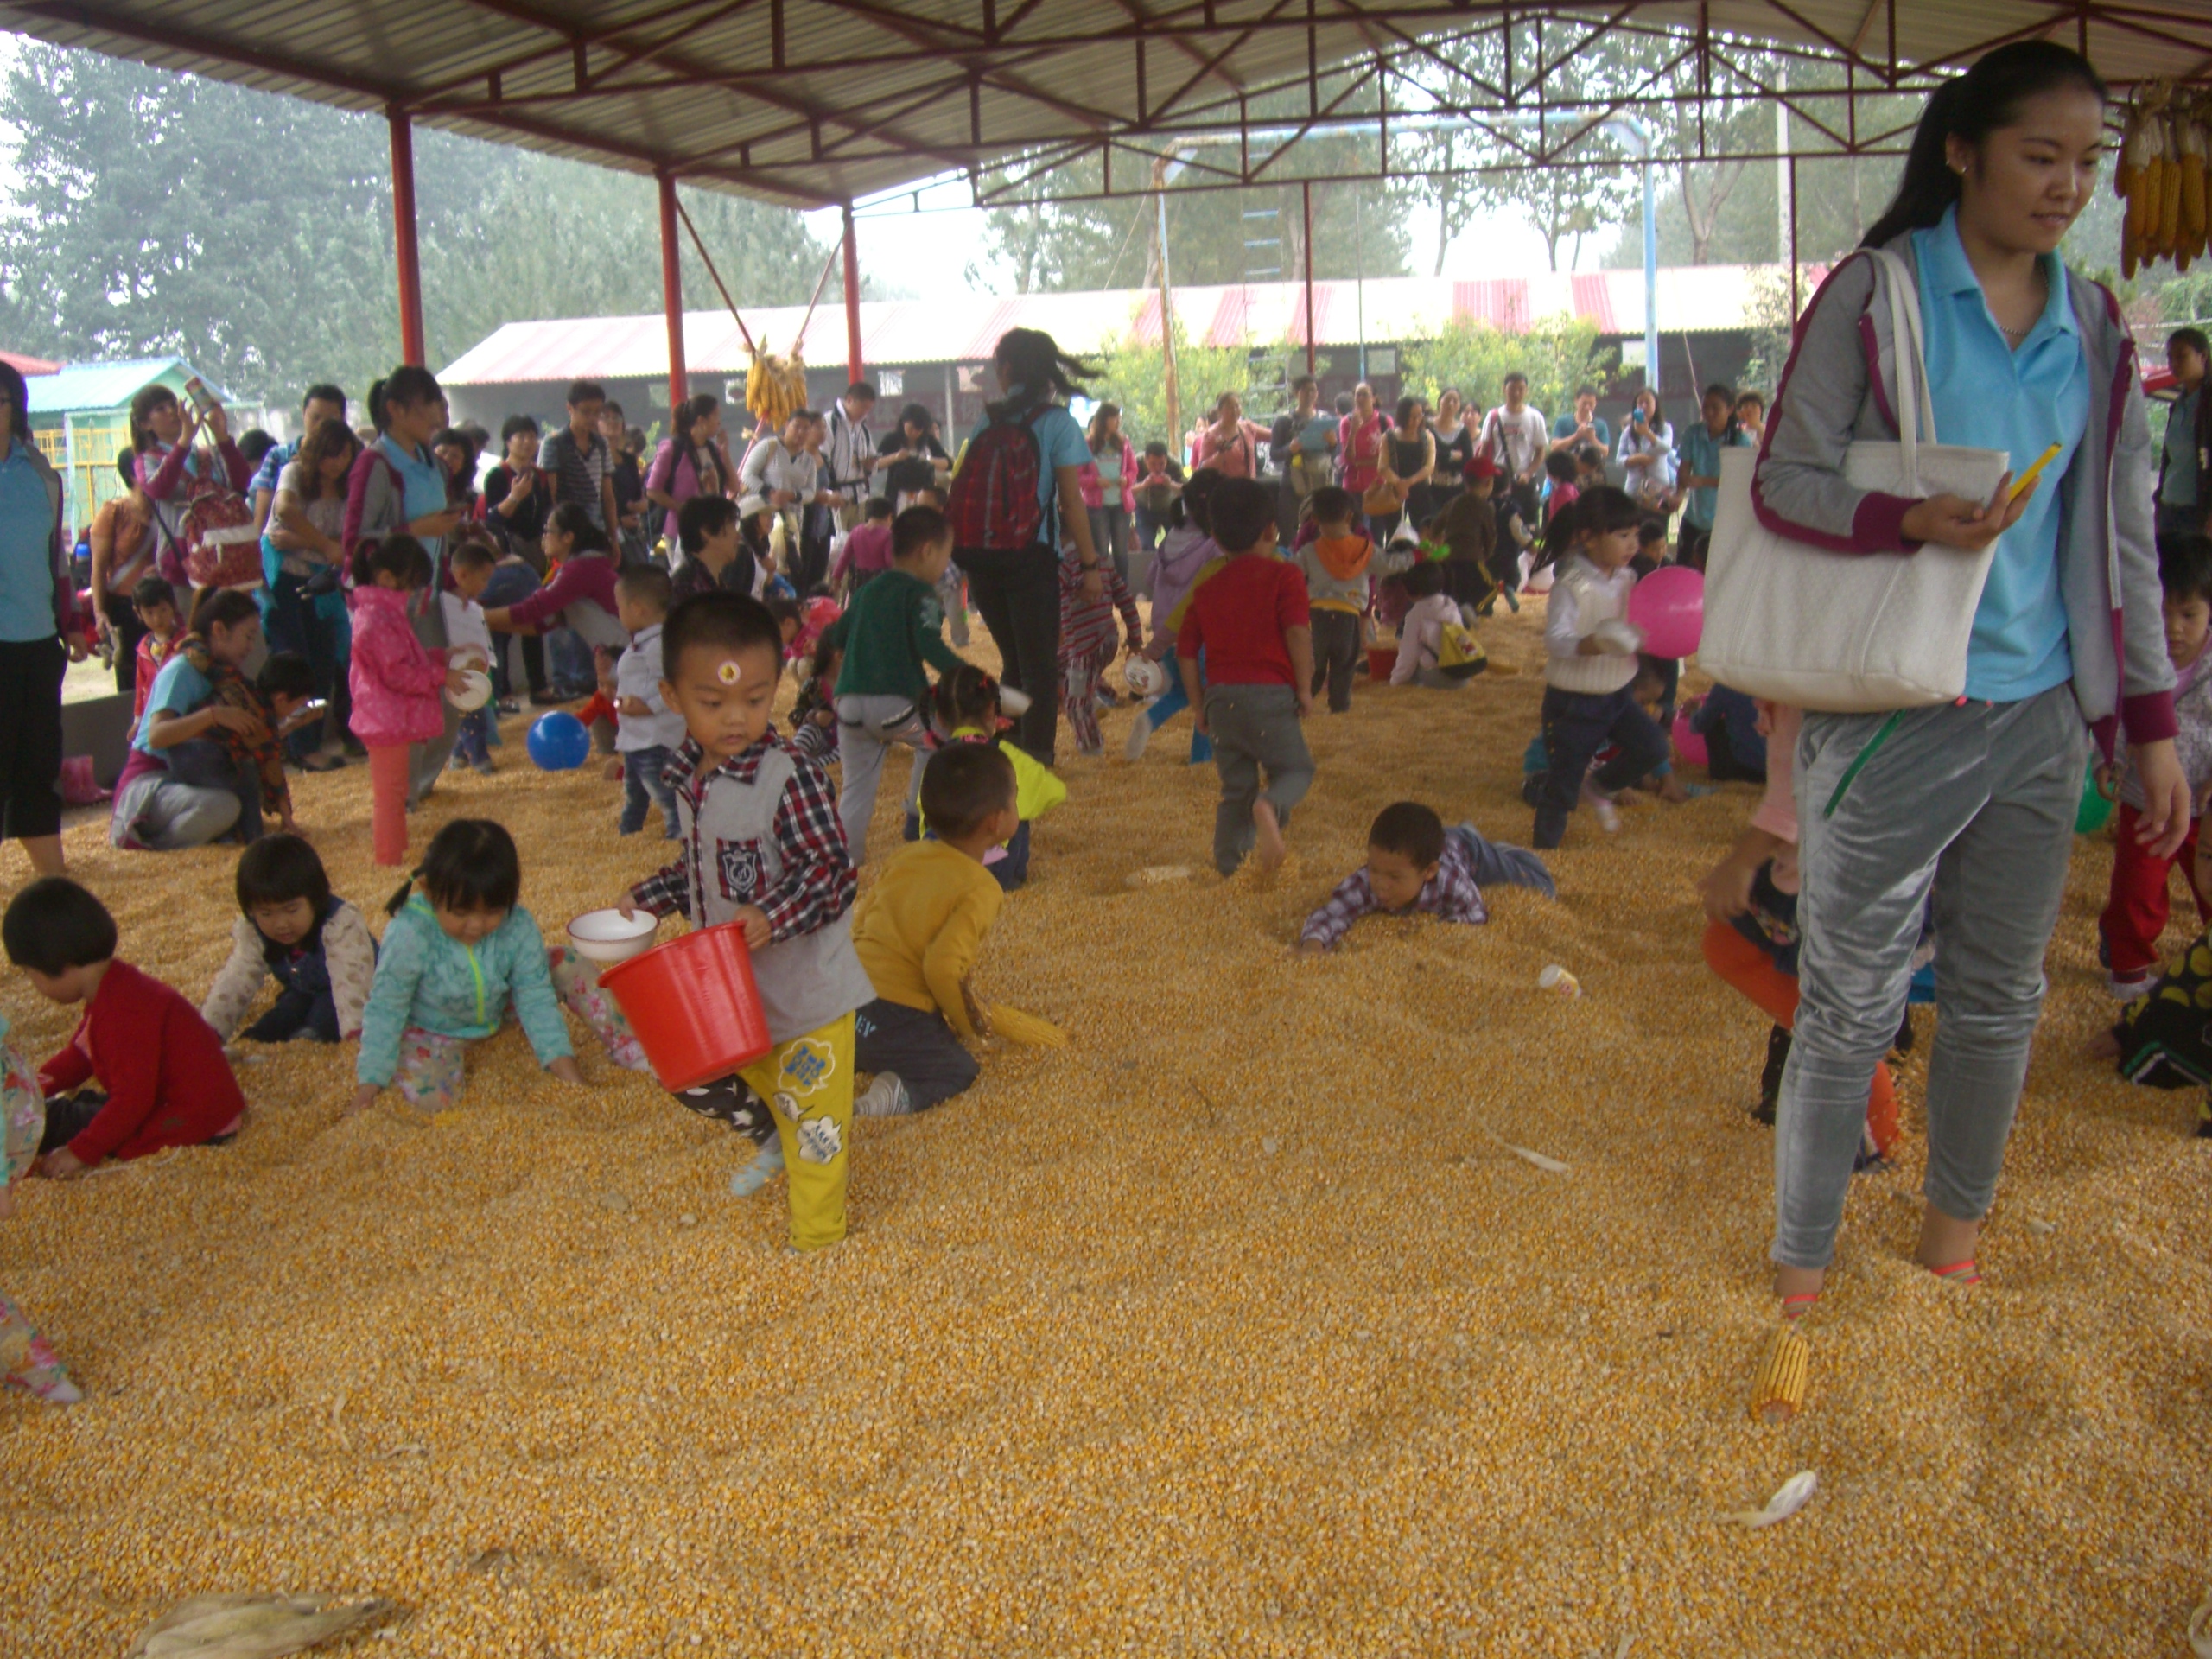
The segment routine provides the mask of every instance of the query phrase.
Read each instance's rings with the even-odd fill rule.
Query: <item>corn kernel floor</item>
[[[405,1656],[1467,1654],[1755,1656],[2171,1654],[2212,1576],[2212,1142],[2190,1141],[2192,1097],[2126,1088],[2080,1052],[2107,1013],[2092,953],[2109,852],[2083,842],[2052,962],[2053,995],[1975,1293],[1950,1292],[1910,1265],[1925,1042],[1907,1073],[1904,1166],[1856,1183],[1831,1294],[1814,1319],[1810,1408],[1788,1428],[1754,1427],[1745,1404],[1774,1319],[1765,1279],[1771,1135],[1748,1120],[1766,1027],[1701,967],[1695,880],[1747,815],[1751,792],[1631,811],[1611,842],[1580,815],[1555,863],[1561,902],[1502,892],[1485,930],[1370,921],[1325,962],[1291,955],[1297,924],[1357,857],[1373,810],[1408,794],[1521,842],[1520,753],[1535,723],[1541,608],[1485,626],[1499,670],[1457,696],[1361,686],[1351,716],[1312,722],[1319,783],[1273,890],[1215,880],[1207,857],[1214,776],[1184,766],[1187,718],[1132,768],[1109,715],[1106,760],[1063,760],[1073,798],[1038,832],[1035,874],[991,940],[984,988],[1069,1028],[1069,1051],[993,1053],[974,1092],[918,1119],[861,1125],[848,1243],[812,1260],[785,1256],[781,1192],[731,1200],[732,1142],[590,1053],[588,1094],[550,1083],[510,1032],[480,1061],[458,1117],[434,1124],[393,1103],[341,1122],[350,1058],[297,1046],[254,1055],[246,1135],[64,1187],[35,1183],[0,1236],[0,1280],[57,1344],[89,1398],[67,1411],[0,1401],[0,1651],[99,1655],[188,1594],[261,1586],[392,1595],[418,1610],[378,1651]],[[467,812],[503,817],[524,846],[525,903],[551,928],[658,862],[661,842],[613,837],[617,785],[531,769],[512,721],[497,779],[448,782],[416,829]],[[89,829],[70,835],[72,865],[118,911],[128,957],[198,995],[227,947],[231,853],[123,857]],[[302,811],[344,895],[378,907],[394,883],[369,867],[365,767],[302,782]],[[1796,1519],[1757,1534],[1720,1524],[1808,1467],[1822,1488]],[[13,977],[3,997],[22,1046],[42,1058],[69,1024]],[[1556,1177],[1500,1151],[1487,1129],[1569,1162]],[[1548,961],[1581,977],[1579,1002],[1535,988]],[[1192,882],[1131,890],[1133,870],[1186,863]]]

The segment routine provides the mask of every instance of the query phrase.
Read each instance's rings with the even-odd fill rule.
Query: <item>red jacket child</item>
[[[40,1084],[49,1099],[96,1081],[109,1098],[89,1124],[69,1142],[68,1149],[86,1167],[94,1166],[109,1156],[133,1160],[170,1147],[197,1145],[237,1129],[245,1107],[242,1093],[215,1032],[181,994],[120,960],[110,960],[69,1045],[41,1069]]]

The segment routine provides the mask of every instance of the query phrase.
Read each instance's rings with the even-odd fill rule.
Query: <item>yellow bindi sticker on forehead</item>
[[[738,685],[741,678],[741,667],[738,661],[732,659],[726,659],[717,667],[716,677],[723,685],[734,687]]]

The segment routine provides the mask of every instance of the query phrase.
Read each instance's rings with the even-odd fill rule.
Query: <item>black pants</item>
[[[1058,718],[1060,613],[1058,554],[1041,545],[1019,552],[965,551],[956,559],[968,576],[971,597],[1002,658],[1001,683],[1027,694],[1032,704],[1016,722],[1015,739],[1021,747],[1045,765],[1052,765]]]
[[[1668,740],[1634,699],[1630,686],[1605,694],[1581,694],[1548,687],[1542,702],[1542,728],[1548,768],[1537,797],[1533,842],[1538,850],[1559,847],[1592,759],[1610,740],[1621,752],[1598,773],[1599,786],[1610,791],[1646,777],[1669,760]]]
[[[63,758],[61,689],[68,662],[67,645],[57,636],[29,642],[0,642],[0,837],[16,839],[54,836],[60,829],[62,802],[56,786]]]
[[[41,1156],[61,1149],[88,1127],[107,1103],[107,1096],[101,1090],[87,1088],[77,1093],[48,1099],[46,1104],[46,1121],[39,1150]]]
[[[1707,568],[1712,531],[1711,526],[1698,526],[1685,521],[1680,527],[1676,563],[1703,573]]]
[[[722,1123],[734,1131],[744,1135],[757,1146],[764,1146],[777,1135],[770,1109],[740,1077],[734,1075],[678,1093],[673,1097],[687,1110]]]
[[[109,625],[116,654],[113,669],[118,692],[129,696],[136,692],[137,646],[149,632],[140,620],[129,594],[111,593],[101,596],[99,603]]]
[[[855,1015],[855,1065],[859,1071],[894,1073],[906,1086],[914,1110],[925,1109],[967,1090],[980,1075],[977,1065],[940,1013],[919,1010],[880,998],[860,1007]]]
[[[1353,613],[1317,607],[1311,610],[1311,632],[1315,665],[1310,691],[1318,696],[1325,682],[1330,711],[1344,712],[1350,709],[1351,690],[1363,646],[1361,619]]]
[[[340,1040],[339,1020],[330,990],[315,993],[289,988],[281,991],[270,1010],[242,1033],[245,1039],[257,1042],[274,1043],[287,1041],[305,1033],[319,1042],[334,1043]]]

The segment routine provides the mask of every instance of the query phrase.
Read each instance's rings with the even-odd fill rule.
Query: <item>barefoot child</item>
[[[877,995],[855,1016],[855,1064],[874,1076],[854,1107],[858,1116],[894,1116],[923,1110],[967,1090],[978,1076],[976,1064],[964,1046],[988,1035],[988,1022],[968,982],[984,938],[999,913],[1003,893],[982,865],[985,854],[1007,839],[1019,825],[1014,765],[997,747],[961,743],[935,753],[923,777],[923,809],[934,838],[909,845],[886,864],[855,915],[853,942]]]
[[[1178,637],[1179,669],[1201,729],[1212,737],[1222,790],[1214,839],[1216,868],[1229,876],[1255,847],[1261,869],[1272,872],[1284,861],[1284,822],[1311,785],[1315,769],[1299,722],[1312,711],[1313,647],[1306,584],[1298,567],[1275,557],[1278,533],[1274,493],[1257,480],[1230,478],[1217,486],[1210,504],[1214,537],[1226,562],[1193,589]],[[1202,650],[1207,658],[1202,688],[1198,658]]]
[[[47,1109],[37,1174],[63,1179],[86,1173],[111,1155],[128,1160],[171,1147],[227,1139],[239,1128],[245,1103],[216,1033],[178,992],[116,957],[118,937],[114,919],[90,893],[64,877],[35,880],[15,897],[0,922],[0,942],[41,995],[59,1004],[85,1004],[85,1014],[68,1046],[47,1062],[38,1076]]]
[[[732,1190],[748,1193],[788,1166],[791,1248],[804,1252],[837,1243],[846,1233],[845,1202],[854,1092],[854,1013],[875,995],[852,944],[850,912],[857,885],[829,779],[820,765],[774,732],[770,719],[780,674],[782,642],[774,620],[760,602],[730,593],[704,593],[680,602],[663,627],[664,699],[684,716],[689,737],[668,774],[677,797],[682,850],[677,861],[631,889],[620,906],[683,915],[696,928],[728,924],[743,928],[773,1049],[715,1088],[720,1104],[684,1104],[769,1140]],[[773,1130],[747,1121],[744,1088],[773,1104]],[[896,567],[863,588],[858,603],[918,577]]]
[[[247,1040],[274,1043],[298,1039],[333,1043],[359,1035],[376,964],[376,944],[359,911],[332,893],[327,874],[313,846],[296,835],[279,834],[264,838],[240,855],[235,888],[241,915],[233,925],[232,954],[201,1007],[201,1015],[226,1043],[235,1038],[267,979],[276,977],[280,991],[270,1010],[242,1033]]]
[[[351,1113],[365,1109],[387,1085],[419,1110],[434,1112],[452,1107],[463,1088],[467,1048],[496,1035],[511,1014],[518,1021],[543,1068],[563,1084],[584,1085],[560,1008],[565,1000],[605,1041],[618,1064],[636,1071],[645,1065],[635,1039],[598,988],[588,965],[566,945],[549,950],[534,917],[518,904],[522,877],[518,850],[505,827],[487,820],[458,819],[447,823],[430,842],[421,865],[386,906],[392,919],[385,930],[364,1017]]]
[[[1525,849],[1490,842],[1469,823],[1447,830],[1433,809],[1408,800],[1385,807],[1371,825],[1365,865],[1342,881],[1326,903],[1309,918],[1300,933],[1300,951],[1320,954],[1336,946],[1357,920],[1371,914],[1433,913],[1444,921],[1478,925],[1488,921],[1480,884],[1524,886],[1556,898],[1554,880],[1541,860]]]

